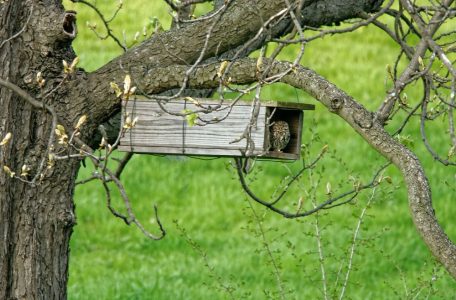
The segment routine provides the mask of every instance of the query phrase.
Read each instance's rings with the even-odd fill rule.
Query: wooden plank
[[[182,118],[178,116],[172,115],[167,113],[155,102],[133,101],[129,101],[124,109],[125,109],[132,119],[138,117],[137,125],[131,130],[127,131],[125,135],[121,138],[120,145],[129,145],[153,143],[159,145],[168,145],[169,141],[173,141],[176,144],[182,144],[182,135],[178,134],[180,129],[182,128]],[[183,109],[184,103],[168,103],[164,105],[168,111],[175,112],[181,112]],[[144,136],[140,133],[152,134],[152,137]]]
[[[204,120],[223,119],[222,121],[212,124],[189,126],[187,122],[183,117],[171,115],[163,111],[159,105],[153,101],[129,101],[126,107],[132,118],[138,117],[138,121],[135,127],[127,132],[121,140],[121,145],[129,146],[152,146],[175,147],[179,148],[186,147],[193,147],[198,149],[207,148],[212,148],[232,150],[238,149],[244,151],[246,147],[246,139],[236,142],[243,134],[249,122],[251,108],[248,106],[234,106],[229,110],[219,111],[208,113],[199,113]],[[265,108],[261,107],[257,122],[257,126],[251,129],[251,138],[255,145],[255,150],[262,152],[264,151],[265,118]],[[173,102],[169,102],[164,105],[166,109],[174,113],[180,113],[185,109],[197,112],[200,108],[191,103]]]
[[[267,153],[262,156],[259,157],[262,158],[272,158],[290,160],[296,160],[300,158],[300,156],[299,154],[291,153],[280,152],[274,151],[272,151]]]
[[[277,100],[261,100],[261,106],[272,107],[277,107],[294,109],[301,110],[315,110],[315,105],[306,103],[289,101]],[[193,97],[193,99],[205,105],[218,106],[216,105],[228,106],[233,103],[233,99],[225,99],[221,100],[209,98],[199,98]],[[252,102],[251,100],[237,100],[234,106],[251,106]],[[132,100],[138,103],[145,102],[154,102],[156,101],[141,96],[137,96],[136,100]],[[163,105],[174,103],[184,103],[186,98],[182,98],[169,101]],[[191,101],[187,101],[187,103],[191,103]]]
[[[224,156],[237,157],[244,156],[244,152],[239,149],[230,149],[222,148],[224,149],[210,148],[205,148],[187,147],[183,148],[171,147],[161,147],[157,146],[137,145],[130,146],[126,145],[122,145],[117,148],[121,151],[126,151],[138,153],[152,153],[172,155],[185,155],[208,156]],[[257,150],[251,155],[257,156],[263,153]]]
[[[172,147],[164,147],[142,146],[133,145],[135,146],[120,145],[117,150],[139,153],[152,154],[175,155],[187,155],[204,156],[227,157],[240,157],[244,156],[242,152],[238,149],[220,149],[210,148],[212,149],[204,148],[194,148],[186,147],[185,149]],[[278,152],[273,152],[263,153],[256,151],[252,154],[260,159],[265,158],[273,158],[280,159],[293,160],[300,159],[298,155],[290,153]]]
[[[191,147],[194,145],[206,145],[214,147],[220,146],[229,148],[234,147],[245,149],[246,145],[246,139],[236,142],[244,133],[250,122],[251,108],[246,106],[234,106],[229,113],[228,117],[218,123],[205,125],[206,126],[186,126],[185,131],[185,144]],[[259,115],[257,121],[257,126],[251,128],[251,138],[255,145],[255,148],[264,149],[265,127],[265,108],[260,108]],[[215,118],[222,119],[229,112],[215,112],[210,114],[210,119]],[[191,110],[195,110],[198,108],[193,105],[189,105]],[[206,118],[206,116],[201,117]]]
[[[262,100],[261,103],[262,106],[271,107],[275,107],[287,109],[306,110],[315,110],[315,105],[304,103],[295,102],[275,101],[266,101]]]

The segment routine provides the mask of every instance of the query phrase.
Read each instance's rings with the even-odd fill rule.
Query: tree
[[[0,113],[1,163],[0,224],[0,284],[0,298],[65,298],[68,272],[68,244],[75,221],[73,195],[77,173],[83,158],[87,157],[103,171],[99,178],[105,186],[107,181],[113,181],[123,193],[119,177],[128,155],[117,171],[107,169],[105,163],[116,143],[109,133],[102,133],[102,144],[106,149],[103,157],[92,153],[99,143],[97,127],[113,118],[119,118],[121,103],[134,96],[135,91],[146,95],[154,101],[167,101],[176,97],[227,89],[243,94],[254,90],[258,95],[263,85],[282,82],[305,91],[346,122],[372,146],[400,170],[407,184],[410,209],[417,229],[433,254],[456,279],[456,246],[448,239],[435,218],[428,181],[419,161],[413,153],[395,138],[413,117],[418,116],[421,122],[423,141],[435,159],[447,166],[456,165],[453,159],[456,145],[453,117],[455,104],[455,71],[452,60],[454,30],[445,26],[456,14],[452,0],[420,6],[407,0],[402,0],[393,8],[394,1],[365,0],[361,1],[310,0],[290,1],[242,0],[214,1],[214,10],[204,17],[192,19],[192,6],[205,1],[166,1],[175,12],[174,24],[169,31],[157,33],[92,73],[77,68],[77,59],[71,45],[76,35],[75,12],[64,10],[61,1],[20,1],[2,0],[0,4]],[[305,46],[313,40],[329,35],[352,31],[369,24],[377,25],[400,46],[401,51],[395,66],[389,69],[391,88],[376,111],[369,111],[345,92],[315,72],[298,65]],[[424,123],[445,114],[448,119],[451,146],[445,159],[432,149],[425,134]],[[275,59],[281,50],[290,43],[302,46],[294,62],[282,62]],[[361,189],[369,188],[379,182],[377,176],[369,185],[356,187],[352,193],[322,203],[320,208],[350,201]],[[415,99],[411,108],[405,97],[405,88],[417,82],[423,85],[422,99]],[[289,218],[304,216],[314,211],[292,214],[258,198],[244,185],[245,189],[256,201]],[[146,231],[130,211],[126,217],[111,208],[114,214],[138,226],[151,238],[161,238],[165,233],[159,222],[161,235],[155,236]],[[403,125],[395,132],[388,128],[388,120],[400,117],[397,111],[404,111]],[[117,41],[122,48],[128,48],[109,31],[109,20],[102,17],[109,36]],[[339,28],[333,26],[353,18],[358,19],[356,23]],[[393,25],[382,23],[378,18],[383,15],[392,16]],[[114,140],[119,133],[129,128],[112,127]],[[438,109],[431,112],[428,108],[431,101],[438,101]],[[125,125],[134,126],[134,120],[123,119]],[[250,58],[249,54],[261,48],[256,58]],[[266,50],[266,45],[276,43],[272,52]],[[129,197],[123,194],[127,207]],[[90,2],[72,0],[86,5]]]

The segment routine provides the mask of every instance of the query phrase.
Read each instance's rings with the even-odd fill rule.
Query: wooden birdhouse
[[[211,99],[187,98],[160,103],[147,99],[137,99],[128,101],[122,108],[123,124],[127,116],[132,120],[137,118],[136,124],[121,137],[119,150],[128,152],[183,155],[222,156],[238,157],[253,156],[262,158],[285,159],[292,160],[299,159],[303,121],[303,110],[314,110],[314,105],[298,103],[279,102],[275,101],[260,102],[259,106],[254,107],[251,102],[239,101],[234,103],[227,100],[223,102]],[[273,124],[283,121],[288,124],[289,140],[283,149],[273,149],[271,141],[271,129]],[[186,116],[179,115],[184,113]]]

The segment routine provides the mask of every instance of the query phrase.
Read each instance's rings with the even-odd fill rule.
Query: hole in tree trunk
[[[77,33],[76,20],[76,12],[74,11],[66,11],[64,16],[63,23],[63,30],[66,35],[73,39],[75,38]]]

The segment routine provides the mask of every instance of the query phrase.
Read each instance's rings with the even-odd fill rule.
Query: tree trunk
[[[0,299],[65,299],[68,274],[69,241],[75,220],[72,198],[79,162],[68,160],[57,164],[51,169],[44,168],[42,179],[34,186],[9,177],[7,172],[0,170]],[[37,71],[43,71],[44,77],[58,78],[61,71],[62,59],[70,60],[73,54],[65,37],[61,35],[63,7],[47,0],[32,4],[28,1],[6,1],[0,8],[0,77],[16,84],[38,99],[40,92],[35,80]],[[29,176],[24,174],[23,179],[33,177],[38,169],[51,133],[52,117],[47,111],[34,108],[28,103],[6,88],[0,88],[0,141],[8,132],[12,133],[12,138],[8,144],[0,148],[0,166],[6,166],[20,176],[22,166],[26,165],[31,168]],[[57,92],[46,99],[46,103],[57,103]],[[59,81],[48,80],[48,87],[54,87]]]

